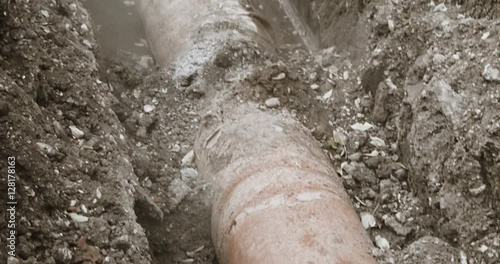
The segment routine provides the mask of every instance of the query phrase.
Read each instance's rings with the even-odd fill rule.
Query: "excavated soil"
[[[17,238],[16,257],[10,257],[8,263],[217,263],[210,237],[211,187],[199,177],[191,157],[191,150],[200,120],[199,111],[211,87],[229,91],[242,102],[252,100],[266,108],[266,100],[274,97],[308,127],[330,157],[374,243],[373,253],[380,263],[498,263],[500,259],[500,61],[500,22],[494,8],[483,11],[446,3],[427,1],[314,1],[306,7],[302,1],[291,1],[296,20],[280,20],[291,11],[272,1],[246,1],[256,21],[274,37],[276,51],[270,54],[254,43],[230,42],[204,70],[204,74],[182,80],[174,79],[172,70],[156,70],[151,67],[147,45],[140,29],[114,43],[109,41],[107,20],[119,18],[96,13],[100,8],[95,0],[86,2],[93,19],[78,0],[5,1],[0,0],[0,156],[4,176],[8,157],[16,157]],[[113,1],[105,4],[127,14],[134,1]],[[0,210],[6,212],[7,177],[2,177]],[[4,217],[0,225],[1,246],[6,245],[8,228]],[[1,249],[0,263],[7,259],[7,250]],[[137,26],[133,15],[125,20]]]

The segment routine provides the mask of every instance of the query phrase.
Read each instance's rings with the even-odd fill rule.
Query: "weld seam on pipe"
[[[297,122],[288,120],[286,115],[249,109],[247,114],[243,105],[233,115],[226,116],[224,124],[212,124],[202,130],[197,142],[208,142],[202,138],[217,136],[209,149],[196,144],[195,150],[199,158],[200,167],[204,169],[214,181],[216,191],[212,219],[213,240],[221,263],[308,263],[374,263],[370,253],[371,243],[364,231],[341,182],[331,166],[329,161],[311,135]],[[314,194],[322,199],[307,197],[306,193]],[[316,241],[311,244],[300,242],[305,239]],[[300,193],[306,201],[300,202],[297,198]]]

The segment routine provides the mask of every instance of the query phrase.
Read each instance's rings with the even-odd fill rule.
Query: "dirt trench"
[[[500,240],[499,229],[500,169],[498,61],[499,24],[491,10],[473,12],[479,19],[468,17],[468,9],[444,3],[421,1],[299,1],[246,1],[253,18],[275,43],[276,52],[269,52],[253,43],[235,41],[225,43],[221,53],[200,72],[183,80],[175,79],[171,70],[152,70],[143,34],[137,27],[132,38],[122,41],[106,32],[106,13],[90,18],[78,0],[52,1],[41,0],[29,5],[21,1],[1,1],[0,116],[2,133],[0,157],[16,156],[18,160],[19,231],[17,256],[11,263],[217,263],[210,235],[210,186],[200,178],[190,155],[200,120],[200,99],[210,94],[208,87],[228,88],[237,100],[258,102],[265,110],[267,98],[275,98],[309,129],[337,169],[361,219],[375,219],[367,225],[374,246],[373,253],[380,263],[439,263],[495,263],[499,260]],[[116,17],[126,16],[134,1],[106,1],[106,5],[117,7]],[[87,222],[75,222],[68,213],[89,217]],[[120,44],[122,52],[115,55],[113,46]],[[102,2],[86,1],[92,16],[93,4]],[[1,224],[3,242],[7,228]],[[137,23],[134,17],[125,19]]]

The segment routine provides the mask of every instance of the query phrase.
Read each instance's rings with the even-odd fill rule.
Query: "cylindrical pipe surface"
[[[206,11],[212,0],[139,0],[137,3],[137,8],[142,19],[146,35],[148,39],[150,48],[156,62],[160,66],[167,67],[183,52],[188,49],[193,45],[192,36],[198,25],[196,19],[205,11]]]
[[[317,263],[374,263],[370,253],[371,243],[360,223],[341,182],[320,147],[301,125],[288,116],[255,110],[248,106],[242,106],[232,110],[232,115],[224,117],[224,122],[204,127],[195,145],[200,171],[214,183],[216,196],[213,206],[212,226],[213,240],[221,263]]]

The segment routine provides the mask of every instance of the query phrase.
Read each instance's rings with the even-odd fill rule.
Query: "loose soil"
[[[7,1],[0,0],[0,159],[16,156],[18,241],[16,258],[9,258],[10,263],[217,263],[210,237],[211,186],[195,174],[197,168],[188,158],[197,131],[204,100],[216,90],[225,90],[242,101],[257,101],[264,109],[266,99],[274,97],[308,127],[330,157],[360,216],[374,215],[376,224],[367,230],[374,243],[373,253],[381,263],[497,263],[500,259],[500,78],[493,71],[500,68],[500,21],[490,12],[473,12],[449,3],[418,1],[317,1],[299,13],[302,23],[315,35],[301,36],[277,19],[284,11],[271,4],[259,7],[259,1],[249,1],[256,15],[267,20],[270,34],[284,26],[274,53],[267,52],[254,43],[231,41],[199,75],[180,80],[174,77],[175,69],[161,70],[137,67],[139,61],[104,51],[105,41],[95,41],[96,17],[92,20],[80,1],[72,0]],[[4,217],[0,229],[1,246],[5,245],[7,230]],[[311,53],[305,48],[312,37],[318,50]],[[72,219],[70,213],[88,217],[88,221],[79,222]],[[1,195],[0,210],[6,211],[6,195]],[[0,193],[6,194],[6,178],[2,177]],[[390,249],[382,250],[381,239],[388,240]],[[366,122],[374,126],[368,129],[353,127]],[[6,251],[1,250],[0,263],[7,258]]]

